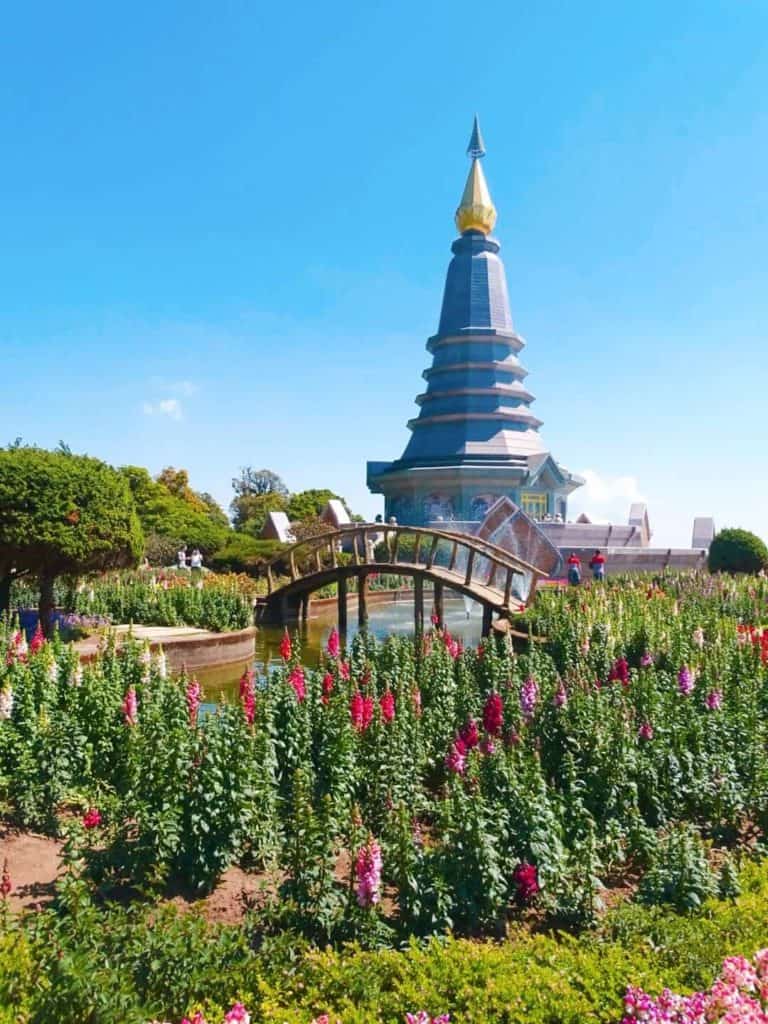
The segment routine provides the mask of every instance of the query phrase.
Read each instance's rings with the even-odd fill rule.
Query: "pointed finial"
[[[474,159],[481,159],[486,153],[477,115],[474,118],[473,127],[467,151],[467,155]]]
[[[482,168],[479,161],[486,154],[477,116],[475,116],[472,133],[467,151],[472,160],[472,163],[461,200],[455,216],[456,225],[462,234],[468,231],[477,231],[487,235],[493,230],[497,214],[491,198]]]

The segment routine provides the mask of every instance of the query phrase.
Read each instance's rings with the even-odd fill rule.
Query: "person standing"
[[[581,580],[581,560],[575,552],[572,551],[567,561],[567,576],[569,584],[574,585],[578,585]]]
[[[190,564],[193,575],[198,575],[201,573],[203,562],[203,557],[199,549],[195,548],[192,552],[190,559]]]
[[[177,551],[177,560],[179,569],[187,569],[187,549],[185,544]]]
[[[605,567],[606,559],[599,549],[597,549],[589,563],[590,568],[592,571],[594,581],[602,581],[605,576]]]

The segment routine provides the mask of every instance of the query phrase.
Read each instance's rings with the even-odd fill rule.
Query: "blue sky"
[[[696,513],[768,534],[766,316],[768,312],[768,3],[743,0],[665,3],[454,3],[325,4],[169,3],[14,5],[6,11],[0,45],[0,226],[0,353],[3,369],[0,438],[69,445],[116,463],[187,466],[194,486],[229,502],[231,477],[245,464],[275,468],[293,490],[329,485],[369,516],[381,508],[365,487],[365,460],[400,456],[436,325],[472,115],[479,112],[488,151],[484,167],[495,202],[515,324],[528,343],[524,356],[544,436],[557,459],[591,481],[571,507],[623,521],[632,498],[645,497],[658,543],[687,545]]]

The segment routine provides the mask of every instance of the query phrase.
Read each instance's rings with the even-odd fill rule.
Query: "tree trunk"
[[[39,578],[39,619],[42,630],[46,638],[52,637],[53,633],[53,612],[55,607],[54,588],[54,583],[55,577],[51,575],[41,574]]]
[[[11,573],[0,575],[0,618],[10,611],[10,596],[11,586],[13,578]]]

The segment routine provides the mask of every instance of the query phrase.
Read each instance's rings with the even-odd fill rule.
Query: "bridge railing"
[[[467,591],[475,591],[481,588],[494,594],[499,606],[507,608],[531,597],[539,579],[545,575],[541,570],[496,545],[472,535],[430,528],[375,523],[371,524],[354,524],[325,532],[298,542],[286,549],[267,566],[268,595],[287,585],[288,581],[275,575],[278,567],[287,568],[291,584],[311,575],[344,569],[350,574],[356,568],[397,573],[398,569],[431,571],[437,569],[449,588],[453,584]]]

